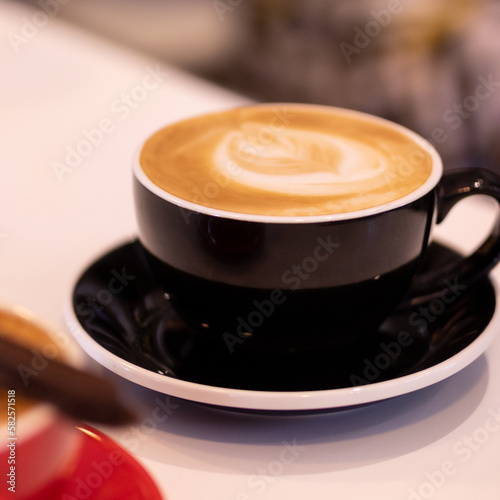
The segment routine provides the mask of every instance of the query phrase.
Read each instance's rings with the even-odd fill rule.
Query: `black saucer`
[[[158,287],[145,259],[140,242],[133,240],[104,255],[85,270],[75,284],[72,300],[75,315],[87,334],[109,352],[135,365],[165,376],[208,386],[256,391],[316,391],[346,388],[399,378],[434,366],[450,358],[470,345],[487,327],[495,310],[495,290],[487,277],[466,289],[451,280],[441,297],[425,302],[403,307],[395,311],[379,330],[373,334],[371,342],[342,352],[317,354],[311,357],[298,354],[290,356],[287,363],[277,366],[272,359],[247,359],[236,352],[226,356],[214,350],[204,335],[203,329],[196,330],[188,328],[177,315],[167,296]],[[457,258],[457,254],[439,244],[434,244],[429,248],[426,269],[442,266],[444,262]]]

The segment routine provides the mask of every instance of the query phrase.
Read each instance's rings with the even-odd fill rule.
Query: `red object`
[[[157,487],[150,476],[134,457],[109,437],[89,426],[81,426],[77,429],[84,434],[81,445],[81,449],[74,462],[70,464],[65,474],[52,482],[43,490],[25,500],[52,500],[56,498],[62,500],[164,500]]]

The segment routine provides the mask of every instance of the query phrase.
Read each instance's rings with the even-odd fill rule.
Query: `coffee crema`
[[[320,106],[264,104],[238,108],[185,120],[163,128],[146,141],[140,153],[140,164],[147,177],[161,189],[179,198],[202,206],[236,213],[296,217],[348,213],[379,206],[399,199],[413,192],[426,182],[432,173],[433,159],[429,151],[409,132],[405,133],[402,128],[364,114]]]

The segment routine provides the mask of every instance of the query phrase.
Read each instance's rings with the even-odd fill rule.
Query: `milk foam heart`
[[[160,130],[145,143],[140,154],[140,163],[147,177],[160,188],[181,199],[207,207],[238,213],[286,216],[302,216],[347,213],[378,206],[397,200],[418,189],[430,176],[432,169],[432,156],[414,136],[387,122],[358,113],[318,106],[267,104],[239,108],[185,120]]]

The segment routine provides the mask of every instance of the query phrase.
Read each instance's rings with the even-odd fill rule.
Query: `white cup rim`
[[[149,191],[160,198],[177,206],[182,209],[217,217],[253,222],[290,224],[297,223],[315,223],[341,221],[362,218],[390,211],[408,205],[424,196],[434,189],[442,177],[443,167],[441,157],[433,145],[420,135],[404,126],[380,117],[359,111],[330,106],[310,104],[288,103],[261,103],[263,104],[246,105],[242,107],[287,106],[295,108],[300,107],[326,111],[336,111],[347,116],[359,117],[395,129],[408,137],[421,149],[425,150],[430,156],[432,160],[432,170],[428,179],[414,191],[396,200],[376,206],[360,210],[340,213],[304,216],[276,215],[249,214],[223,210],[202,205],[188,201],[172,194],[156,185],[145,173],[140,163],[140,154],[147,139],[142,142],[136,151],[133,160],[133,173],[136,179]]]

